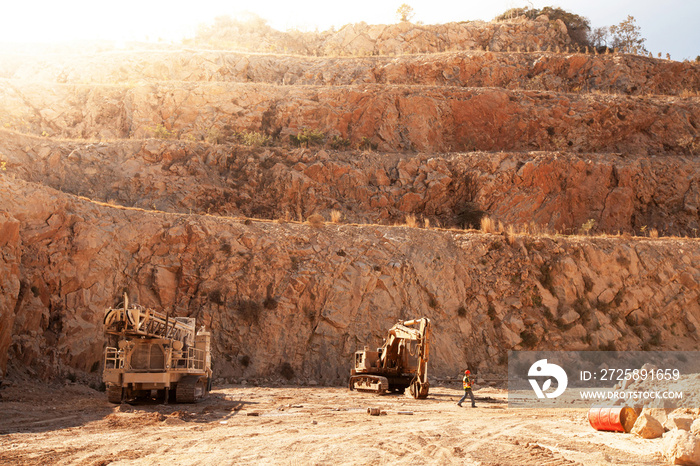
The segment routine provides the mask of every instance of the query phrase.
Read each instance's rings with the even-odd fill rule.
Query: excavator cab
[[[355,354],[355,361],[354,366],[356,370],[365,371],[371,370],[379,361],[381,353],[381,348],[377,351],[370,351],[368,346],[362,351],[357,351]]]

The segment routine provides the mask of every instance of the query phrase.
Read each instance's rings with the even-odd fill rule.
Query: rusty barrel
[[[624,432],[629,433],[634,425],[637,418],[636,412],[631,408],[627,406],[594,406],[589,409],[588,416],[589,423],[594,429],[602,431]]]

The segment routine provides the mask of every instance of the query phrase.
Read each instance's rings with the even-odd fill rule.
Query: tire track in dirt
[[[621,435],[605,435],[591,430],[578,411],[508,410],[503,402],[474,409],[458,409],[452,400],[460,390],[435,386],[433,398],[417,401],[405,396],[363,396],[340,388],[260,387],[236,387],[220,389],[217,396],[193,405],[166,406],[150,404],[111,406],[104,400],[94,405],[97,410],[104,409],[110,414],[93,417],[78,425],[71,419],[61,419],[75,412],[81,412],[85,402],[84,394],[56,391],[55,412],[41,405],[42,391],[37,390],[31,399],[12,407],[34,421],[43,418],[47,424],[0,436],[0,464],[68,464],[94,466],[117,462],[139,465],[162,464],[313,464],[334,466],[340,464],[420,464],[502,466],[607,466],[613,464],[659,464],[660,458],[652,444],[644,444],[632,437]],[[370,416],[366,407],[378,407],[388,415]],[[399,415],[400,410],[414,415]]]

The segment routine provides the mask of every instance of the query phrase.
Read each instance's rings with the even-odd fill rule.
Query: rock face
[[[577,53],[525,52],[498,53],[471,51],[434,54],[345,58],[322,57],[274,56],[223,51],[189,50],[135,51],[117,51],[107,54],[84,54],[74,55],[56,54],[33,56],[31,60],[18,60],[18,56],[0,55],[0,77],[17,82],[41,81],[70,84],[91,83],[132,85],[137,82],[170,81],[193,82],[264,83],[280,85],[346,86],[364,84],[482,87],[574,93],[599,92],[609,94],[642,95],[693,95],[700,91],[700,64],[689,62],[682,63],[630,55],[590,55]]]
[[[508,349],[695,349],[700,335],[700,242],[666,235],[697,236],[700,200],[698,66],[629,56],[596,56],[562,52],[569,38],[561,23],[540,21],[431,27],[358,25],[307,40],[305,53],[376,53],[485,48],[492,50],[395,57],[301,57],[192,50],[40,58],[2,56],[0,74],[0,368],[48,378],[71,375],[99,377],[103,310],[128,292],[133,301],[179,315],[193,316],[212,330],[214,373],[224,379],[344,384],[354,350],[378,345],[396,320],[427,316],[435,322],[430,374],[441,378],[461,367],[504,373]],[[272,42],[293,51],[303,37],[245,33],[239,39],[269,49]],[[473,231],[484,213],[515,228]],[[552,52],[502,52],[515,43]],[[565,233],[629,233],[604,237],[554,235],[553,229]],[[336,223],[300,223],[316,212]]]
[[[445,377],[465,362],[483,371],[496,370],[510,348],[587,349],[594,342],[619,349],[638,349],[659,332],[657,342],[673,342],[674,347],[685,348],[696,344],[700,311],[697,288],[689,289],[679,281],[684,272],[700,281],[700,272],[694,266],[700,259],[700,246],[693,240],[577,239],[493,235],[384,226],[311,225],[153,212],[105,206],[3,176],[0,200],[20,223],[22,281],[29,290],[18,306],[9,356],[13,363],[29,367],[47,378],[63,370],[98,371],[102,345],[101,322],[103,308],[113,305],[124,290],[139,303],[198,318],[213,331],[214,363],[218,377],[267,379],[278,377],[280,368],[289,363],[297,379],[338,384],[348,376],[352,352],[366,345],[379,346],[386,330],[397,320],[427,315],[435,322],[431,374]],[[557,321],[573,308],[579,315],[571,327]],[[611,289],[616,298],[605,306],[597,298]],[[598,311],[609,318],[609,324],[601,328],[593,317]],[[645,323],[632,325],[626,315],[637,314]]]
[[[20,222],[4,212],[0,212],[0,380],[6,371],[8,350],[13,338],[13,331],[17,310],[18,300],[22,300],[27,288],[20,285],[20,269],[21,254],[19,230]]]
[[[427,87],[362,85],[350,88],[281,86],[223,83],[154,83],[132,87],[67,85],[28,83],[17,86],[10,83],[0,89],[1,124],[55,137],[112,139],[134,137],[139,138],[162,134],[193,140],[202,140],[213,134],[225,139],[243,131],[264,133],[276,140],[284,142],[306,130],[320,131],[325,136],[358,145],[365,141],[382,151],[430,151],[567,150],[579,152],[627,152],[635,154],[696,154],[700,146],[700,138],[694,125],[700,118],[700,105],[697,100],[662,97],[635,98],[624,96],[576,95],[557,95],[541,92],[480,88]]]
[[[495,51],[505,51],[509,49],[540,50],[568,47],[571,43],[566,26],[561,20],[551,21],[544,15],[534,21],[521,18],[495,23],[486,23],[482,21],[473,21],[424,26],[405,22],[388,25],[349,24],[336,31],[325,31],[320,33],[280,32],[263,25],[255,27],[245,23],[221,24],[226,27],[217,30],[216,24],[209,30],[201,30],[193,42],[197,46],[208,45],[220,49],[223,43],[226,47],[267,53],[271,52],[329,56],[338,55],[379,55],[409,53],[432,53],[450,50],[487,49]]]
[[[409,214],[442,226],[478,228],[482,214],[520,229],[533,223],[552,232],[579,233],[586,222],[593,221],[591,232],[647,234],[654,228],[662,235],[694,236],[700,227],[697,207],[700,203],[700,163],[696,157],[646,157],[623,155],[544,153],[456,153],[440,157],[430,154],[379,154],[355,151],[343,152],[327,149],[247,148],[230,144],[212,144],[159,140],[94,143],[66,142],[55,144],[42,139],[3,132],[0,147],[9,171],[24,180],[38,182],[63,191],[121,205],[183,213],[200,212],[228,216],[243,216],[271,219],[304,219],[316,212],[330,219],[332,209],[341,212],[344,221],[354,223],[403,223]],[[615,297],[608,293],[600,298],[608,303]],[[689,288],[694,286],[692,277],[687,278]]]

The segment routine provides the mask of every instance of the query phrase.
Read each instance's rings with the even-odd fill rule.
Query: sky
[[[455,1],[433,0],[353,0],[345,2],[310,0],[238,0],[190,0],[186,2],[181,0],[0,0],[0,43],[53,43],[77,40],[152,41],[180,42],[184,37],[192,37],[200,24],[211,24],[216,16],[252,12],[267,20],[269,25],[280,30],[295,28],[308,31],[321,30],[361,21],[373,24],[396,23],[396,10],[403,2],[414,8],[413,22],[431,24],[455,21],[483,20],[488,21],[509,8],[528,6],[539,8],[554,6],[588,18],[592,27],[608,26],[619,23],[632,14],[646,39],[645,47],[655,55],[670,53],[674,60],[693,59],[700,54],[700,29],[697,25],[700,17],[700,0],[545,0],[463,0]]]

